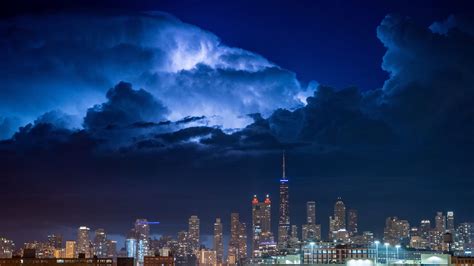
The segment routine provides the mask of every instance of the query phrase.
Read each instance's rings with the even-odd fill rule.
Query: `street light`
[[[398,244],[394,247],[396,247],[396,257],[398,261],[399,258],[399,250],[401,246]]]
[[[377,240],[374,242],[376,246],[376,257],[375,264],[379,263],[378,262],[378,246],[380,243],[381,242]]]
[[[310,242],[311,250],[311,264],[314,264],[314,248],[313,250],[315,243],[316,242]]]
[[[388,248],[390,244],[388,243],[384,243],[384,245],[386,249],[386,263],[388,266]]]

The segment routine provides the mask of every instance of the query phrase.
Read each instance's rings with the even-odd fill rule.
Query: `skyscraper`
[[[246,228],[245,224],[240,222],[238,213],[231,213],[231,234],[228,249],[228,261],[227,259],[228,264],[236,264],[242,259],[247,257]]]
[[[346,228],[346,208],[344,203],[340,197],[339,197],[336,202],[334,206],[334,214],[335,226],[335,230],[347,229]]]
[[[313,201],[308,201],[306,205],[306,216],[307,224],[302,225],[302,241],[307,242],[311,242],[321,240],[321,226],[316,224],[316,203]]]
[[[104,229],[98,229],[95,231],[94,242],[94,255],[95,255],[100,258],[107,257],[107,237]]]
[[[357,210],[353,209],[349,209],[351,210],[348,210],[348,231],[351,236],[356,235],[358,232],[358,215]]]
[[[252,248],[253,252],[252,256],[256,256],[256,251],[258,251],[261,243],[266,243],[273,242],[273,238],[271,232],[271,200],[267,194],[264,202],[259,202],[256,195],[252,198]]]
[[[84,254],[86,258],[90,258],[91,256],[91,252],[89,236],[90,229],[89,228],[85,226],[81,226],[78,230],[77,239],[77,245],[76,250],[77,254]]]
[[[48,238],[48,242],[50,246],[56,249],[58,249],[62,248],[62,236],[58,234],[51,234],[46,238]]]
[[[278,240],[278,245],[280,249],[284,249],[288,247],[289,233],[290,227],[289,204],[289,192],[288,179],[286,175],[286,170],[285,153],[283,153],[282,164],[282,177],[280,180],[280,189],[279,193],[280,198],[279,215]]]
[[[200,244],[200,221],[198,217],[199,216],[194,215],[189,218],[188,223],[188,241],[191,248],[194,254],[196,255],[199,250]]]
[[[137,254],[137,257],[136,255],[138,265],[143,265],[144,263],[144,257],[149,255],[150,246],[149,245],[150,230],[149,225],[147,219],[138,219],[135,221],[135,225],[134,229],[136,236],[137,246],[136,250]]]
[[[66,241],[65,256],[67,258],[75,258],[76,256],[76,241]]]
[[[386,224],[384,230],[384,241],[391,244],[392,245],[396,245],[401,243],[403,239],[409,238],[410,226],[407,220],[401,220],[397,217],[388,217],[386,220]]]
[[[437,212],[436,216],[435,217],[435,229],[440,233],[444,233],[446,230],[446,216],[444,216],[442,212]]]
[[[431,224],[430,220],[426,219],[425,220],[421,220],[420,225],[420,236],[425,239],[429,239],[428,238],[430,234],[431,228]]]
[[[454,233],[455,228],[454,219],[454,212],[450,211],[448,211],[447,214],[447,228],[446,228],[449,232]]]
[[[137,244],[138,246],[137,235],[135,229],[133,229],[135,228],[131,229],[125,241],[125,245],[126,253],[127,257],[134,258],[135,262],[137,262]]]
[[[213,248],[216,252],[216,258],[217,264],[223,264],[223,256],[224,252],[223,241],[223,227],[220,218],[216,218],[216,222],[214,224],[214,237]]]

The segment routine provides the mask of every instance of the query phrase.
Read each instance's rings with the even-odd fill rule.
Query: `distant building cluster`
[[[109,239],[104,229],[96,229],[93,234],[89,228],[83,225],[78,228],[76,239],[64,241],[60,234],[50,234],[44,242],[37,241],[26,243],[21,247],[16,247],[13,241],[0,237],[0,266],[21,265],[30,262],[38,266],[66,263],[71,266],[76,265],[156,266],[169,265],[249,265],[272,264],[333,264],[353,266],[373,266],[378,264],[435,265],[450,265],[469,266],[474,265],[474,224],[468,222],[456,224],[453,212],[437,212],[433,220],[424,219],[414,226],[407,221],[396,216],[386,217],[383,238],[377,239],[371,231],[360,232],[358,222],[358,211],[352,208],[348,208],[340,197],[335,201],[333,213],[329,218],[328,236],[324,238],[321,232],[321,225],[317,223],[317,206],[315,201],[307,201],[306,206],[306,222],[299,227],[290,221],[290,205],[289,180],[286,174],[285,154],[283,155],[282,166],[282,176],[279,181],[279,212],[277,234],[272,229],[272,203],[270,195],[260,198],[256,195],[250,201],[252,220],[248,227],[237,212],[231,213],[229,238],[225,245],[222,218],[216,218],[213,228],[213,247],[206,247],[201,243],[200,219],[196,214],[188,218],[188,229],[177,233],[177,237],[162,236],[159,240],[150,236],[150,225],[157,224],[146,219],[137,219],[126,237],[124,247],[117,251],[117,242]]]

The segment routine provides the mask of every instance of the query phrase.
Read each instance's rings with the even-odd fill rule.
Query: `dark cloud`
[[[137,90],[133,90],[131,83],[121,82],[108,91],[106,96],[108,101],[102,104],[93,107],[87,110],[87,113],[84,119],[84,127],[89,130],[102,129],[112,126],[123,126],[133,124],[139,122],[159,122],[165,119],[168,112],[168,110],[160,101],[156,99],[149,93],[143,89]]]

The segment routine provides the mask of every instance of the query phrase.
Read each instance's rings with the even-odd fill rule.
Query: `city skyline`
[[[15,2],[3,1],[0,5],[0,132],[0,236],[18,243],[41,241],[30,245],[42,248],[58,241],[56,233],[72,248],[90,256],[96,246],[99,254],[108,254],[113,239],[119,250],[129,238],[129,250],[142,265],[156,242],[152,235],[172,235],[184,251],[211,261],[219,259],[211,250],[201,250],[198,239],[212,249],[213,232],[222,227],[223,253],[233,252],[235,261],[243,258],[243,249],[268,256],[276,252],[292,255],[307,248],[298,241],[304,234],[306,243],[313,238],[363,242],[372,236],[395,243],[400,235],[414,235],[418,246],[440,247],[445,233],[455,231],[461,222],[474,221],[474,21],[473,2],[468,0],[331,1],[243,0],[239,1],[111,0],[93,1],[23,0]]]

